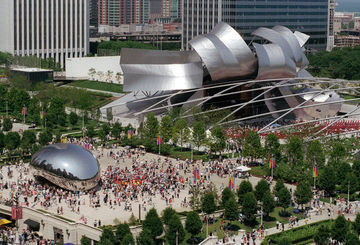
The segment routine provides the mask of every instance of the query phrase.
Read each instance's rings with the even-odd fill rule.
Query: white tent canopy
[[[241,172],[247,172],[251,170],[252,169],[246,166],[239,166],[234,169]]]

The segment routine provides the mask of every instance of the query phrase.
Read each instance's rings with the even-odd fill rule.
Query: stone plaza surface
[[[132,214],[139,219],[139,204],[141,207],[141,219],[144,219],[147,211],[153,207],[156,208],[159,214],[168,206],[163,198],[157,193],[155,196],[149,196],[140,197],[136,200],[130,201],[131,205],[132,211],[125,211],[125,203],[121,201],[120,205],[112,205],[111,209],[109,203],[106,206],[102,201],[106,193],[109,195],[109,199],[114,199],[114,194],[110,191],[99,190],[101,206],[95,208],[90,206],[89,195],[80,193],[79,205],[76,206],[75,210],[68,205],[64,200],[60,204],[57,199],[51,200],[51,207],[44,207],[39,202],[44,201],[41,197],[34,203],[34,197],[27,198],[31,208],[44,210],[50,213],[57,214],[57,208],[62,206],[63,210],[62,216],[73,221],[80,221],[84,222],[84,218],[86,218],[86,223],[91,225],[96,221],[101,220],[101,225],[113,224],[120,222],[128,221]],[[108,166],[124,168],[130,168],[132,164],[132,158],[125,158],[124,163],[121,158],[118,163],[107,154],[111,151],[115,152],[124,148],[116,149],[104,149],[102,156],[97,150],[94,154],[99,160],[101,172],[105,171]],[[2,182],[8,181],[9,186],[14,182],[20,184],[26,180],[33,179],[33,171],[30,167],[30,172],[20,175],[21,169],[14,165],[2,167],[1,173],[4,178]],[[191,207],[185,207],[180,204],[186,196],[187,201],[190,201],[189,186],[187,183],[185,189],[180,191],[179,198],[174,198],[171,204],[172,207],[178,211],[189,211]],[[228,185],[228,177],[224,176],[220,177],[212,173],[210,180],[217,187],[220,195],[220,190]],[[139,158],[141,162],[154,160],[158,161],[159,155],[147,153]],[[14,189],[9,188],[2,190],[2,199],[10,199],[14,193]],[[193,179],[192,171],[194,167],[189,167],[185,175],[184,170],[179,170],[179,175],[185,178]],[[167,165],[164,161],[166,157],[160,156],[161,160],[159,164],[163,169],[167,169]],[[249,180],[254,187],[260,179],[256,177],[250,177]],[[7,175],[8,168],[12,169],[13,173],[11,179]],[[19,200],[22,205],[25,205],[24,200],[24,196],[20,196]],[[174,159],[170,159],[175,166],[181,162]],[[238,185],[242,180],[236,178],[235,185]],[[76,211],[79,206],[80,212]],[[29,167],[26,163],[24,167]],[[151,197],[152,201],[148,200]]]

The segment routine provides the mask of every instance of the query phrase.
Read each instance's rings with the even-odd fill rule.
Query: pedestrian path
[[[310,212],[308,216],[304,219],[299,220],[293,227],[288,223],[284,225],[284,231],[285,231],[302,226],[309,224],[315,223],[323,220],[332,219],[336,219],[339,215],[339,207],[333,205],[331,206],[327,203],[323,203],[322,213],[314,211]],[[245,231],[240,230],[237,236],[231,238],[229,242],[224,243],[228,245],[236,244],[240,244],[246,234]],[[275,227],[264,230],[264,237],[274,234],[279,233],[283,231],[280,225],[279,228]],[[205,245],[209,245],[224,244],[223,242],[213,237],[212,238],[200,244]],[[263,240],[256,237],[255,244],[251,238],[250,240],[250,245],[260,245]],[[345,218],[354,221],[357,216],[353,213],[351,214],[344,214]],[[332,210],[329,217],[328,209]]]

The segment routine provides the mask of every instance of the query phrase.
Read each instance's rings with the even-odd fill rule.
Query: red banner
[[[22,219],[22,207],[18,207],[12,206],[11,211],[11,218],[14,220]]]

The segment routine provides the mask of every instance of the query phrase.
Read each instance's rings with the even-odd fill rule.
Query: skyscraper
[[[98,3],[99,9],[98,14],[99,12],[99,24],[102,25],[118,26],[122,24],[136,24],[145,23],[149,22],[150,12],[150,0],[99,0]]]
[[[167,18],[176,19],[181,18],[181,11],[182,7],[181,4],[182,0],[162,0],[162,17]]]
[[[188,41],[197,35],[207,33],[220,21],[226,22],[236,29],[243,37],[246,42],[251,42],[252,37],[251,32],[260,27],[272,27],[278,25],[282,25],[287,27],[294,31],[298,30],[311,36],[306,48],[325,49],[327,43],[329,0],[288,0],[284,1],[274,0],[261,1],[257,0],[252,1],[248,0],[183,0],[183,25],[182,48],[189,49]]]
[[[90,0],[89,9],[90,22],[90,26],[98,27],[98,0]]]
[[[26,56],[35,55],[42,58],[52,58],[64,68],[66,58],[87,56],[89,46],[89,11],[88,13],[89,4],[88,0],[56,0],[52,1],[42,0],[0,0],[0,29],[3,33],[0,36],[0,50],[6,52],[19,56]]]

